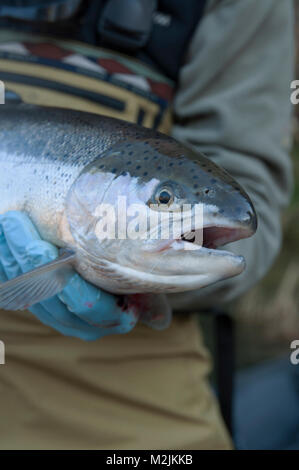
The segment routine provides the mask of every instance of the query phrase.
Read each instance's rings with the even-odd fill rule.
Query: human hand
[[[121,308],[118,297],[101,290],[90,284],[74,271],[74,274],[62,292],[55,296],[31,307],[29,309],[41,322],[55,329],[64,335],[76,337],[87,341],[94,340],[107,335],[126,333],[133,329],[138,319],[133,310]],[[58,257],[58,249],[53,245],[41,239],[36,229],[26,214],[16,211],[12,211],[0,216],[0,282],[4,282],[52,261]]]

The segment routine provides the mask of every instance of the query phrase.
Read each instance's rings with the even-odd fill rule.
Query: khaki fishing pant
[[[170,328],[160,333],[139,324],[130,334],[106,337],[94,342],[86,342],[76,339],[65,337],[43,325],[28,312],[8,312],[0,311],[0,338],[5,344],[6,365],[0,365],[0,449],[230,449],[232,445],[219,413],[217,402],[205,378],[210,370],[210,358],[203,344],[195,316],[175,317]]]

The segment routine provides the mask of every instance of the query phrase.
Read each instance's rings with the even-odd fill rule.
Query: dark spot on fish
[[[147,176],[148,174],[148,172],[144,172],[143,175],[143,176]]]
[[[136,170],[140,169],[141,167],[142,166],[138,165],[136,166]]]
[[[193,186],[195,189],[198,188],[198,184],[194,184],[194,186]]]
[[[163,167],[159,166],[158,165],[157,170],[161,170],[162,168]]]
[[[127,165],[131,165],[131,163],[133,162],[129,161],[128,160]]]

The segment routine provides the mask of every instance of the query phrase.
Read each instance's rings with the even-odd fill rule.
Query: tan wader
[[[170,328],[160,333],[140,324],[130,334],[106,337],[94,342],[86,342],[76,339],[65,337],[43,325],[30,312],[8,312],[0,311],[1,339],[6,345],[6,365],[0,365],[0,449],[230,449],[232,444],[221,419],[217,403],[206,378],[210,368],[210,358],[203,344],[195,316],[175,317]]]

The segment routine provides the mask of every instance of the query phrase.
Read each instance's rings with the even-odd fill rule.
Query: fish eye
[[[166,205],[170,205],[173,202],[174,198],[174,197],[171,191],[168,191],[170,190],[166,188],[162,188],[158,193],[156,197],[157,202],[160,204]]]

